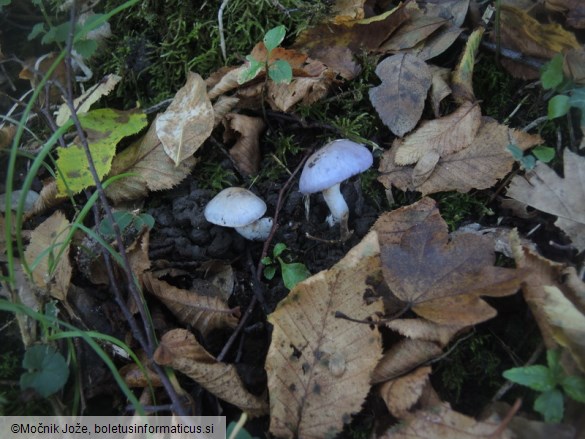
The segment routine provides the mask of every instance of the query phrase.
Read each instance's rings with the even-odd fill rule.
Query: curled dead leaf
[[[211,284],[202,280],[198,284],[198,291],[191,291],[178,288],[156,278],[151,273],[143,273],[142,280],[146,289],[161,300],[173,313],[180,321],[195,328],[204,335],[217,328],[228,327],[234,328],[239,320],[234,316],[234,310],[229,308],[221,298],[218,290]]]
[[[223,139],[225,143],[236,139],[235,145],[231,148],[229,152],[240,172],[246,176],[257,173],[260,165],[260,155],[259,138],[266,125],[262,119],[257,117],[252,117],[241,114],[230,113],[225,116],[223,123],[225,128]]]
[[[424,387],[429,383],[429,376],[431,372],[431,366],[421,367],[406,375],[387,382],[382,385],[379,392],[387,407],[391,414],[397,418],[401,418],[405,416],[411,408],[415,405],[422,395]]]
[[[234,365],[219,362],[198,343],[193,334],[183,329],[174,329],[164,334],[160,340],[160,344],[154,354],[154,359],[158,364],[171,367],[190,377],[208,391],[223,400],[238,407],[251,416],[260,416],[266,414],[268,410],[268,406],[264,399],[252,394],[247,391],[238,375]]]

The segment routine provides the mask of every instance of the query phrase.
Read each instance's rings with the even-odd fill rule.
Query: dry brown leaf
[[[414,54],[419,58],[426,61],[439,55],[446,51],[458,38],[463,31],[461,28],[453,26],[440,29],[418,45],[409,51]]]
[[[30,241],[25,253],[26,262],[32,269],[32,280],[36,286],[49,293],[51,297],[62,301],[66,299],[67,291],[70,284],[72,269],[69,259],[69,244],[65,239],[71,225],[62,212],[57,211],[32,231]]]
[[[207,94],[209,99],[213,99],[237,88],[240,86],[238,79],[241,76],[242,72],[246,70],[248,66],[244,64],[236,68],[232,67],[224,67],[215,72],[206,80],[206,84],[209,89]]]
[[[564,58],[563,71],[565,76],[570,79],[574,82],[581,85],[585,84],[585,47],[580,49],[573,49],[569,50],[564,53]]]
[[[507,196],[547,213],[558,216],[555,225],[563,230],[569,237],[575,246],[580,252],[585,250],[585,195],[585,160],[565,147],[563,156],[564,168],[564,178],[559,177],[552,168],[541,162],[537,163],[536,167],[525,175],[514,177],[507,192]]]
[[[262,119],[257,117],[252,117],[241,114],[230,113],[225,116],[223,123],[225,130],[223,138],[224,143],[236,140],[235,145],[230,149],[229,153],[241,173],[246,176],[257,173],[260,165],[260,153],[259,138],[266,125]]]
[[[176,166],[193,155],[210,135],[213,129],[214,121],[213,107],[207,94],[205,81],[197,73],[189,72],[186,83],[176,94],[166,111],[157,117],[154,123],[156,127],[156,133],[162,144],[165,152],[174,162]]]
[[[360,20],[364,18],[364,4],[366,0],[336,0],[331,7],[331,14],[334,18],[331,21],[336,24],[341,24],[349,21]]]
[[[96,102],[103,96],[107,96],[112,91],[122,78],[120,76],[113,74],[108,74],[99,82],[88,89],[80,96],[73,101],[74,106],[77,114],[87,113],[92,105]],[[70,116],[71,112],[68,105],[64,103],[59,108],[55,121],[58,126],[62,126],[66,123]]]
[[[24,214],[26,218],[43,213],[47,210],[58,205],[68,199],[63,197],[58,197],[58,189],[56,180],[53,177],[43,182],[43,187],[38,197],[33,204],[30,210]]]
[[[380,388],[379,392],[387,407],[391,414],[398,418],[404,417],[408,412],[421,397],[424,388],[429,382],[429,376],[431,372],[431,367],[427,366],[418,368],[409,374],[384,383]]]
[[[193,334],[183,329],[175,329],[164,334],[154,355],[154,359],[158,364],[171,367],[190,377],[208,391],[223,400],[236,406],[251,416],[260,416],[266,414],[269,407],[263,399],[252,394],[247,391],[237,373],[234,365],[219,362],[198,343]]]
[[[521,244],[517,231],[512,231],[510,241],[517,268],[530,270],[530,275],[528,275],[523,283],[522,288],[524,298],[529,306],[540,329],[546,348],[553,349],[558,346],[552,335],[552,331],[547,323],[546,318],[540,305],[543,302],[545,294],[543,287],[546,285],[560,285],[565,266],[562,264],[551,261],[543,257],[527,246]]]
[[[445,325],[439,324],[420,318],[412,319],[397,319],[387,322],[385,325],[389,328],[411,339],[424,340],[437,343],[442,347],[445,347],[455,335],[459,333],[464,327],[456,325]]]
[[[447,224],[440,216],[437,208],[425,203],[430,213],[424,221],[413,225],[402,233],[399,244],[391,239],[389,243],[380,235],[380,240],[382,267],[384,278],[392,295],[419,315],[436,323],[451,325],[472,325],[488,319],[496,315],[496,311],[478,297],[482,295],[497,297],[514,294],[519,287],[524,275],[514,269],[494,267],[495,254],[489,238],[472,234],[463,233],[449,236]],[[399,210],[383,214],[390,221],[402,222],[403,211]],[[376,230],[380,227],[377,222],[374,226]]]
[[[430,67],[432,78],[430,93],[430,99],[435,117],[439,118],[441,113],[440,110],[440,102],[451,93],[451,89],[448,83],[451,72],[450,69],[431,65]]]
[[[222,121],[225,116],[233,110],[240,100],[239,98],[235,97],[228,96],[222,95],[217,100],[213,106],[214,116],[214,127],[217,127]]]
[[[145,353],[143,351],[138,354],[139,358],[146,371],[146,376],[143,370],[139,367],[137,363],[130,363],[120,368],[119,372],[127,386],[135,388],[145,388],[151,385],[154,387],[162,387],[163,385],[159,375],[149,367],[149,361]]]
[[[554,23],[542,24],[532,17],[526,12],[510,6],[502,5],[501,12],[501,41],[502,45],[519,51],[525,55],[549,59],[553,57],[556,53],[560,53],[572,48],[579,49],[580,45],[572,32],[567,31],[558,24]]]
[[[378,51],[382,53],[395,52],[412,48],[424,40],[440,28],[450,21],[447,19],[436,16],[432,16],[416,13],[408,22],[399,28],[396,32],[392,34],[390,38],[379,47]]]
[[[433,171],[441,156],[439,152],[435,150],[430,150],[422,157],[418,161],[413,170],[412,178],[412,182],[415,187],[419,187],[421,185],[430,177]]]
[[[481,123],[481,110],[479,105],[468,102],[464,102],[456,111],[449,115],[435,120],[424,122],[412,133],[392,146],[397,149],[394,160],[396,164],[401,166],[415,163],[431,151],[435,151],[442,157],[457,152],[469,146],[475,137]]]
[[[423,365],[430,360],[439,356],[443,353],[442,349],[438,344],[424,340],[404,339],[394,344],[385,352],[383,357],[379,362],[372,374],[372,383],[380,383],[388,381],[407,374],[413,370]]]
[[[372,329],[366,325],[334,317],[338,311],[359,320],[365,319],[375,313],[383,312],[383,305],[379,300],[367,305],[363,296],[368,287],[368,279],[380,272],[378,239],[376,232],[370,232],[357,246],[350,250],[344,258],[329,270],[321,272],[298,284],[269,317],[269,322],[274,326],[271,343],[266,361],[270,394],[271,419],[270,430],[275,436],[284,437],[322,438],[340,431],[345,423],[350,421],[352,414],[359,411],[370,388],[370,375],[381,355],[381,338],[377,328]]]
[[[384,123],[396,135],[401,136],[413,129],[421,117],[428,90],[431,85],[431,73],[425,62],[412,55],[403,53],[386,58],[376,68],[376,75],[382,80],[382,84],[369,90],[370,100]]]
[[[143,273],[142,280],[146,289],[161,300],[181,322],[194,327],[204,335],[215,329],[226,327],[235,328],[239,320],[233,315],[234,310],[230,309],[220,297],[220,294],[212,284],[202,280],[196,286],[196,291],[185,290],[173,286],[161,280],[157,279],[150,273]]]
[[[541,305],[543,313],[551,330],[553,338],[562,346],[567,348],[576,363],[583,373],[585,370],[585,317],[563,293],[557,286],[543,286],[544,294]]]
[[[422,438],[445,439],[476,439],[480,437],[488,438],[499,429],[500,422],[498,418],[489,418],[483,421],[479,421],[459,413],[452,410],[448,403],[442,403],[442,404],[407,415],[399,425],[390,429],[378,439],[405,439]],[[512,439],[512,434],[507,428],[499,433],[498,439]]]
[[[574,28],[581,29],[585,28],[585,6],[582,2],[582,0],[545,0],[544,3],[546,8],[549,10],[562,13],[566,15],[567,25]]]
[[[384,154],[379,167],[381,175],[378,179],[388,188],[394,186],[404,191],[409,190],[416,190],[426,195],[438,192],[455,190],[459,192],[467,192],[472,189],[483,189],[491,187],[512,170],[515,160],[507,148],[510,143],[514,143],[523,151],[543,142],[539,136],[526,133],[511,129],[490,119],[483,118],[482,123],[470,146],[456,153],[441,157],[430,177],[416,188],[413,183],[413,168],[396,165],[394,157],[396,153],[396,148],[392,148]]]
[[[16,126],[9,124],[8,125],[2,126],[0,128],[0,149],[2,149],[6,148],[11,144],[15,134],[16,134]]]
[[[467,102],[476,102],[472,80],[476,59],[476,55],[480,45],[485,29],[482,25],[472,32],[468,39],[460,60],[452,75],[452,82],[453,96],[456,102],[460,103]]]
[[[432,1],[426,2],[425,6],[426,14],[429,15],[449,19],[455,26],[460,27],[462,26],[465,20],[469,6],[470,0],[441,0],[439,1]]]
[[[169,189],[176,185],[188,175],[196,162],[195,158],[189,157],[176,166],[172,159],[166,154],[156,132],[156,123],[153,123],[143,138],[134,143],[114,157],[108,178],[122,174],[129,173],[133,175],[126,175],[110,184],[105,190],[108,197],[117,203],[122,201],[140,198],[146,195],[149,190],[153,191]]]
[[[318,77],[297,77],[293,78],[290,84],[269,82],[268,87],[267,100],[273,110],[287,112],[296,104],[301,102],[307,106],[319,100],[327,94],[333,81],[333,74],[328,70]]]
[[[306,52],[313,57],[311,51],[316,48],[341,46],[350,48],[354,54],[364,49],[371,51],[376,50],[410,15],[405,7],[401,6],[383,14],[371,18],[347,22],[340,24],[326,23],[304,30],[298,37],[293,46]]]

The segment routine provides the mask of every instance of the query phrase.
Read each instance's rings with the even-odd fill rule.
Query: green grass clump
[[[477,221],[484,216],[494,214],[487,206],[488,200],[488,196],[480,193],[469,193],[448,192],[436,194],[432,197],[438,202],[439,209],[443,218],[448,224],[450,232],[455,231],[461,224],[465,220]]]

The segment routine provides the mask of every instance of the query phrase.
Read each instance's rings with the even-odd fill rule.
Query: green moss
[[[112,18],[111,23],[113,36],[92,63],[98,74],[116,73],[122,76],[123,80],[116,90],[125,107],[131,107],[139,100],[143,106],[148,106],[170,97],[183,85],[188,71],[194,71],[205,77],[224,65],[220,48],[220,39],[217,16],[220,2],[213,1],[196,2],[180,0],[146,0]],[[241,63],[245,56],[263,36],[266,30],[281,24],[286,26],[289,37],[326,13],[326,8],[322,3],[302,0],[279,0],[285,10],[281,10],[269,0],[231,0],[223,13],[224,33],[226,41],[227,61],[225,65],[236,65]],[[109,10],[119,5],[124,0],[107,0],[104,9]]]
[[[468,220],[476,221],[486,215],[491,215],[494,213],[486,206],[489,200],[488,195],[480,193],[469,193],[447,192],[433,195],[433,197],[438,203],[439,209],[443,218],[447,223],[451,232],[457,229],[463,221]]]

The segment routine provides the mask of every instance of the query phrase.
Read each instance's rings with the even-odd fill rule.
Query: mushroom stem
[[[270,234],[273,224],[272,218],[265,217],[245,226],[239,227],[235,227],[235,230],[241,235],[247,239],[254,240],[265,241]]]
[[[322,191],[326,203],[332,213],[327,218],[327,223],[331,226],[340,222],[341,234],[342,239],[349,234],[348,227],[348,220],[349,212],[348,207],[340,191],[340,184],[338,183]]]

